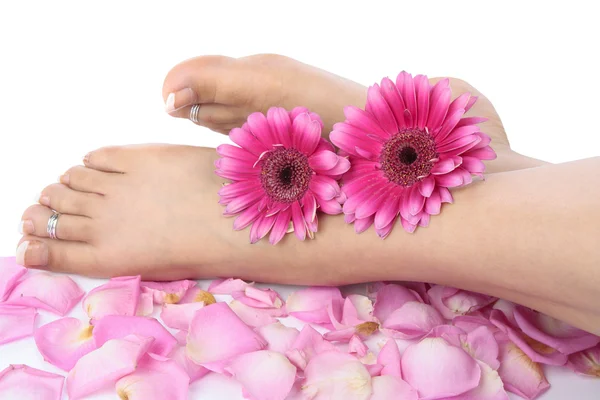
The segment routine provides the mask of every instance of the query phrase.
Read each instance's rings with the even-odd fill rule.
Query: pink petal
[[[260,217],[263,212],[260,207],[260,203],[257,202],[241,212],[235,220],[233,226],[233,230],[240,230],[244,229],[254,222]]]
[[[346,106],[344,109],[344,113],[346,117],[346,122],[360,131],[375,135],[384,138],[388,138],[390,135],[381,125],[374,116],[370,113],[354,106]],[[364,134],[360,136],[364,136]]]
[[[289,225],[291,221],[291,209],[288,209],[280,212],[276,215],[276,219],[273,225],[271,233],[269,237],[269,243],[273,245],[277,244],[278,242],[282,240],[286,233],[288,233]]]
[[[244,291],[235,291],[231,293],[233,298],[251,307],[260,308],[281,308],[284,304],[278,293],[270,289],[261,289],[248,285]]]
[[[495,152],[491,147],[487,146],[487,147],[476,149],[474,149],[464,153],[463,156],[468,156],[476,158],[482,160],[492,160],[496,159],[497,156]]]
[[[423,197],[429,198],[431,195],[435,187],[435,179],[434,177],[430,175],[422,180],[418,187],[420,192]]]
[[[15,257],[0,257],[0,271],[3,271],[0,275],[0,303],[6,300],[13,289],[16,285],[18,280],[27,272],[27,269],[21,266],[16,264],[16,260]]]
[[[398,127],[394,115],[386,101],[382,95],[379,86],[376,84],[368,88],[367,95],[367,104],[372,114],[378,121],[381,127],[389,134],[394,134],[398,132]]]
[[[307,225],[300,205],[298,201],[296,201],[291,205],[292,211],[292,219],[294,232],[296,236],[299,240],[305,240],[307,231]]]
[[[5,304],[25,306],[39,308],[55,313],[62,316],[69,312],[79,300],[83,297],[84,293],[74,281],[69,277],[65,275],[52,274],[45,272],[38,272],[29,274],[22,280],[16,284],[5,303]]]
[[[383,324],[383,328],[392,332],[383,332],[391,335],[395,338],[406,339],[413,339],[420,338],[424,336],[437,326],[445,323],[444,319],[432,306],[415,301],[409,301],[389,315]]]
[[[499,367],[498,354],[499,356],[499,348],[493,332],[488,326],[481,326],[466,334],[466,336],[462,341],[464,350],[468,352],[472,357],[483,362],[495,370]]]
[[[378,291],[373,313],[377,318],[377,319],[383,323],[392,312],[405,304],[406,302],[419,300],[413,291],[410,290],[403,286],[395,284],[386,284]]]
[[[339,158],[334,152],[328,151],[322,151],[314,153],[308,160],[310,167],[314,170],[326,171],[332,169],[337,165]]]
[[[251,153],[245,149],[235,146],[228,144],[221,144],[216,149],[217,153],[222,157],[228,157],[232,158],[246,161],[252,163],[256,162],[256,156]]]
[[[562,353],[567,355],[593,347],[600,342],[600,337],[576,328],[566,323],[519,305],[517,305],[514,311],[514,316],[517,324],[526,335]]]
[[[70,399],[74,400],[83,398],[95,392],[114,385],[116,381],[122,377],[134,372],[141,357],[145,354],[153,339],[149,338],[139,339],[128,338],[126,339],[116,339],[108,341],[101,347],[87,354],[79,359],[74,367],[69,373],[67,379],[67,390]]]
[[[335,315],[338,320],[340,319],[344,300],[338,287],[310,287],[293,293],[287,298],[286,307],[289,314],[305,322],[315,323],[327,326],[331,324],[331,322],[327,308],[331,306]]]
[[[417,115],[416,95],[415,93],[413,77],[408,73],[403,71],[396,77],[396,85],[406,107],[405,113],[407,110],[409,114],[413,116],[411,120],[408,122],[405,116],[405,120],[409,126],[409,127],[413,127],[414,119]]]
[[[319,354],[329,351],[337,351],[337,348],[332,344],[324,339],[322,335],[309,325],[307,323],[303,328],[287,352],[286,355],[298,368],[304,370],[310,359]]]
[[[447,319],[452,319],[458,315],[464,315],[478,310],[496,301],[496,298],[489,296],[440,285],[433,285],[428,292],[432,305]]]
[[[304,371],[306,380],[302,388],[302,393],[312,399],[353,400],[369,400],[372,393],[371,377],[368,371],[362,363],[353,356],[342,352],[329,351],[317,355],[311,359]]]
[[[330,178],[324,176],[316,175],[311,180],[309,187],[313,194],[318,198],[324,200],[331,200],[338,196],[340,192],[340,189],[336,181]]]
[[[404,120],[404,111],[406,107],[395,84],[387,77],[381,80],[381,92],[393,113],[399,129],[402,129],[406,127],[406,124]]]
[[[504,388],[504,385],[498,373],[488,365],[483,362],[478,361],[478,364],[481,370],[481,376],[479,384],[476,388],[463,394],[445,399],[446,400],[510,400]]]
[[[291,121],[289,113],[283,108],[279,107],[271,107],[267,113],[267,119],[272,132],[276,142],[281,144],[287,148],[291,147],[292,141],[290,134],[291,128]]]
[[[373,393],[370,400],[388,400],[392,399],[413,400],[417,400],[419,399],[417,391],[399,377],[390,375],[384,375],[380,376],[376,376],[372,378],[372,387]]]
[[[38,314],[34,308],[0,304],[0,344],[8,343],[25,337],[31,336],[34,332],[35,321]]]
[[[154,309],[154,304],[153,297],[152,293],[148,292],[140,292],[140,294],[136,310],[136,315],[141,316],[147,316],[153,313]]]
[[[105,284],[99,286],[90,291],[83,299],[82,304],[84,310],[92,321],[99,319],[107,315],[127,315],[132,316],[136,314],[137,304],[139,298],[140,288],[140,276],[126,277],[112,278]]]
[[[426,198],[422,196],[417,188],[413,188],[409,193],[409,211],[414,217],[423,209],[425,202]]]
[[[186,347],[188,357],[194,362],[214,371],[222,371],[222,362],[226,361],[235,356],[244,353],[263,349],[267,344],[261,337],[239,319],[226,303],[216,303],[210,306],[202,308],[196,312],[191,322]]]
[[[160,317],[164,324],[170,328],[183,330],[187,331],[190,323],[196,311],[206,306],[203,302],[193,302],[195,303],[175,304],[165,304],[162,309]]]
[[[233,215],[243,211],[250,207],[257,202],[264,198],[265,194],[263,190],[256,190],[239,196],[234,198],[231,202],[229,202],[224,212],[225,215]]]
[[[587,375],[595,377],[600,377],[600,345],[595,345],[597,346],[569,355],[568,366],[576,372],[583,375]]]
[[[304,113],[299,115],[293,119],[292,126],[292,139],[294,148],[295,148],[304,154],[309,156],[313,154],[321,138],[321,124],[317,121],[312,119],[308,113]]]
[[[350,339],[348,343],[348,352],[351,353],[356,354],[357,357],[363,357],[367,354],[368,348],[360,338],[358,335],[353,335]]]
[[[451,95],[451,91],[447,84],[446,79],[438,81],[432,90],[429,113],[427,124],[427,126],[430,130],[434,130],[442,126],[442,124],[447,114],[450,103]]]
[[[233,360],[227,369],[241,384],[245,391],[253,400],[282,400],[286,399],[294,384],[296,373],[296,367],[291,364],[285,356],[277,352],[266,350],[262,350],[240,355]]]
[[[93,331],[93,336],[97,346],[101,346],[109,340],[123,338],[129,335],[136,335],[142,337],[152,337],[154,340],[147,351],[163,356],[168,355],[178,342],[157,320],[153,318],[133,316],[110,315],[102,318],[95,323]]]
[[[453,171],[457,166],[454,162],[452,158],[446,158],[441,160],[435,164],[431,171],[431,174],[436,175],[442,175],[447,174]]]
[[[179,303],[180,304],[203,302],[205,306],[213,304],[217,301],[216,300],[212,293],[202,289],[197,286],[188,290],[182,298]]]
[[[143,291],[152,293],[154,302],[155,304],[159,304],[170,303],[168,304],[178,303],[188,290],[196,285],[196,281],[185,280],[166,282],[140,282]]]
[[[247,124],[252,134],[269,150],[271,149],[274,144],[278,144],[278,139],[274,133],[272,132],[268,122],[266,116],[260,112],[254,112],[249,115],[247,119]]]
[[[229,306],[236,315],[248,326],[255,328],[273,323],[277,321],[277,317],[281,317],[287,315],[284,308],[279,309],[273,308],[256,308],[248,306],[241,302],[236,300],[229,302]]]
[[[295,328],[285,326],[278,321],[273,323],[256,328],[255,330],[267,343],[266,349],[269,350],[281,353],[288,351],[295,342],[300,332]]]
[[[8,400],[60,400],[62,396],[64,377],[59,375],[47,372],[30,367],[26,365],[14,365],[12,364],[0,372],[0,398]]]
[[[185,346],[177,346],[172,352],[169,356],[172,360],[176,362],[187,374],[189,378],[191,383],[203,377],[211,371],[197,364],[190,360],[186,353]]]
[[[402,377],[401,370],[401,359],[399,349],[397,344],[394,339],[389,339],[386,343],[382,348],[379,353],[377,357],[377,363],[382,365],[381,375],[391,375],[400,378]]]
[[[423,129],[427,124],[429,109],[430,85],[427,76],[421,75],[416,75],[414,79],[416,97],[417,105],[417,121],[416,121],[418,129]]]
[[[120,379],[116,382],[116,392],[121,399],[134,400],[188,400],[188,388],[190,379],[185,370],[174,361],[170,360],[152,354],[148,354],[142,358],[137,369],[132,373]]]
[[[44,360],[66,371],[70,371],[81,357],[96,349],[97,345],[93,339],[92,332],[93,326],[86,324],[76,318],[66,317],[54,321],[42,326],[35,331],[34,336],[36,345]]]
[[[468,171],[473,174],[480,174],[484,172],[485,171],[485,167],[484,163],[477,158],[468,156],[464,156],[463,158],[462,156],[463,161],[461,165],[464,168]]]
[[[539,364],[534,362],[520,349],[513,343],[508,341],[499,343],[500,347],[500,366],[497,372],[504,383],[506,390],[528,399],[534,399],[549,389],[550,385],[546,379],[543,370]]]
[[[402,373],[405,381],[418,391],[420,399],[424,400],[441,398],[460,395],[478,386],[481,374],[480,368],[474,359],[461,349],[450,345],[443,338],[425,338],[418,343],[409,346],[403,354],[401,362]]]
[[[229,295],[235,291],[243,291],[249,284],[244,281],[240,279],[229,278],[224,280],[216,280],[212,281],[208,288],[208,292],[215,294]]]

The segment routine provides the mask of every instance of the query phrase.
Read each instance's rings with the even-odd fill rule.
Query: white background
[[[0,210],[0,255],[12,255],[19,237],[16,231],[21,213],[33,200],[35,194],[92,149],[103,145],[155,142],[183,143],[214,147],[226,139],[183,120],[172,119],[164,113],[161,92],[163,77],[172,66],[187,58],[204,54],[222,54],[234,57],[267,52],[284,54],[369,85],[384,76],[394,76],[401,70],[433,76],[455,76],[469,81],[491,99],[502,117],[514,150],[555,163],[600,155],[598,114],[600,90],[598,48],[600,28],[593,2],[470,2],[337,2],[313,1],[291,2],[232,1],[160,2],[141,1],[69,2],[6,2],[0,4]],[[549,375],[554,387],[543,399],[596,399],[600,390],[600,382],[551,371]],[[33,342],[23,341],[0,353],[0,370],[8,363],[25,363],[49,369],[30,348]],[[228,391],[234,397],[214,391],[202,399],[239,398],[237,390]]]

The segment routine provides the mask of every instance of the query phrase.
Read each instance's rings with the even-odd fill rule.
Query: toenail
[[[68,185],[70,181],[70,178],[68,174],[64,174],[59,177],[59,182],[65,185]]]
[[[35,228],[32,220],[22,220],[19,224],[18,230],[21,235],[26,234],[32,234],[35,232]]]
[[[39,203],[46,206],[50,206],[50,201],[49,197],[44,195],[45,196],[40,196],[38,202],[39,200]]]
[[[166,101],[165,106],[165,110],[169,113],[190,105],[195,104],[197,97],[195,92],[190,88],[185,88],[175,92],[169,94]]]
[[[37,267],[46,265],[48,260],[48,251],[46,246],[43,242],[37,241],[23,241],[18,247],[16,253],[16,262],[21,265],[26,266],[35,266]]]

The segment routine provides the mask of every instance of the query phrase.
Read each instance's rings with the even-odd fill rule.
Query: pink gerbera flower
[[[289,112],[282,108],[270,108],[266,116],[261,113],[252,113],[242,128],[234,128],[230,133],[230,139],[240,147],[225,144],[218,147],[217,151],[222,158],[216,160],[217,174],[222,177],[234,181],[219,190],[220,203],[227,206],[224,213],[229,216],[239,214],[234,223],[234,230],[241,230],[252,224],[250,242],[255,243],[271,231],[269,240],[272,245],[278,243],[287,232],[294,231],[299,240],[304,240],[307,234],[312,238],[317,229],[317,208],[328,214],[340,214],[345,197],[336,181],[351,167],[348,159],[335,154],[333,146],[320,136],[323,124],[318,114],[308,112],[306,108],[298,107]]]
[[[330,140],[344,152],[349,154],[352,167],[344,177],[342,190],[348,198],[343,207],[347,223],[354,222],[356,232],[360,233],[374,223],[378,236],[385,238],[391,231],[398,215],[405,230],[413,233],[417,225],[427,226],[431,215],[439,214],[442,203],[454,201],[448,188],[463,186],[472,182],[472,175],[482,176],[485,168],[481,160],[490,160],[497,157],[489,145],[491,140],[489,136],[481,132],[476,124],[487,120],[479,117],[462,118],[478,98],[466,92],[451,102],[451,92],[448,79],[443,79],[432,87],[425,75],[413,76],[403,71],[398,77],[395,84],[388,78],[383,79],[380,86],[376,84],[369,88],[365,111],[351,106],[345,108],[346,121],[335,125]]]

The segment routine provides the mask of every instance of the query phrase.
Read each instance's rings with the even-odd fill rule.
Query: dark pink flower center
[[[261,180],[262,186],[267,194],[272,200],[285,203],[290,203],[298,200],[302,198],[308,189],[309,183],[313,172],[309,165],[308,157],[295,149],[290,149],[280,148],[269,152],[263,157],[262,161]]]
[[[428,132],[416,129],[408,129],[399,132],[391,138],[384,144],[380,159],[382,169],[386,177],[391,181],[399,185],[407,187],[411,186],[425,177],[429,175],[437,157],[435,142]]]

